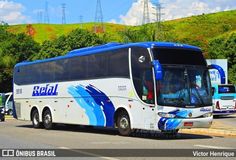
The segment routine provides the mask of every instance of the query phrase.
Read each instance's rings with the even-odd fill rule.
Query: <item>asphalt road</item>
[[[146,134],[136,134],[130,137],[125,137],[119,136],[117,130],[112,130],[97,128],[92,128],[80,126],[69,126],[61,125],[52,130],[38,129],[33,129],[30,122],[21,121],[15,120],[7,120],[6,122],[0,123],[0,147],[1,149],[5,148],[10,149],[22,148],[23,149],[28,148],[36,149],[34,148],[53,149],[65,149],[74,151],[76,149],[143,149],[144,154],[150,149],[170,149],[170,154],[178,149],[236,149],[236,138],[230,137],[221,137],[204,135],[188,134],[179,134],[177,137],[169,139],[165,137],[158,133],[150,135]],[[100,154],[94,154],[87,151],[83,152],[79,151],[81,154],[91,156],[100,156]],[[131,159],[129,158],[104,157],[104,156],[99,159]],[[186,158],[179,158],[182,159],[189,159],[188,157]],[[157,158],[160,159],[169,159],[167,158]],[[144,157],[139,159],[145,159]]]
[[[226,126],[236,128],[236,114],[233,115],[223,116],[214,117],[214,121],[216,121],[225,124],[223,125],[228,125]]]

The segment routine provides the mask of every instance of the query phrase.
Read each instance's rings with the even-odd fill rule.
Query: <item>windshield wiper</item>
[[[168,101],[172,103],[171,105],[174,105],[176,107],[184,106],[187,104],[184,103],[184,99],[182,98],[164,98],[164,101]]]

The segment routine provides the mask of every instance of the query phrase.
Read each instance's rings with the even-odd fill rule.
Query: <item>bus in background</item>
[[[7,92],[9,93],[0,93],[0,119],[1,121],[5,121],[5,114],[12,115],[13,115],[13,101],[12,92]]]
[[[216,115],[227,115],[236,113],[236,90],[234,85],[230,84],[215,84],[213,85],[212,85],[214,93],[213,96],[213,114]]]
[[[11,92],[7,92],[9,93],[5,93],[5,100],[6,98],[5,105],[5,114],[9,115],[13,115],[13,93]]]
[[[72,124],[93,126],[112,127],[118,128],[120,134],[126,136],[136,129],[161,131],[165,133],[177,133],[180,128],[207,128],[211,126],[213,118],[212,113],[212,98],[210,78],[206,62],[200,49],[196,47],[182,44],[162,42],[141,42],[137,43],[122,44],[118,43],[109,43],[104,45],[73,50],[64,56],[30,62],[24,62],[17,64],[14,68],[14,109],[16,112],[16,118],[23,120],[31,120],[34,128],[38,128],[42,125],[47,129],[51,129],[57,123]]]
[[[4,105],[5,97],[3,93],[0,93],[0,121],[3,121],[1,122],[5,121],[5,109]]]

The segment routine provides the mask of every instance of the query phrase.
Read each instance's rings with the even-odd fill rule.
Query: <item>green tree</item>
[[[1,92],[5,92],[12,91],[12,81],[13,69],[15,64],[22,61],[29,60],[31,56],[39,52],[41,46],[37,43],[30,37],[22,33],[16,35],[10,33],[6,31],[7,27],[0,27],[0,57],[1,55],[0,64],[0,90]]]
[[[98,45],[103,43],[104,41],[100,39],[97,35],[86,30],[78,29],[71,31],[66,37],[65,35],[61,36],[53,41],[45,41],[42,45],[40,52],[32,57],[30,58],[33,60],[38,59],[42,59],[49,58],[57,56],[64,55],[68,52],[72,50],[90,46]]]
[[[134,42],[151,41],[155,41],[156,39],[156,31],[154,25],[143,25],[145,26],[141,26],[133,28],[126,29],[125,31],[121,31],[120,33],[123,38],[123,41],[126,43],[130,42]]]

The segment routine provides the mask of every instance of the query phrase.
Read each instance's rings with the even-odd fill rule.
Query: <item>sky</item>
[[[64,2],[66,6],[65,11],[65,19],[67,24],[72,23],[80,23],[93,22],[95,21],[95,17],[97,0],[0,0],[0,21],[3,21],[11,25],[17,24],[34,23],[45,23],[45,7],[47,1],[49,19],[50,23],[57,24],[62,24],[62,5]],[[148,7],[149,5],[149,12],[150,22],[156,21],[156,2],[160,3],[162,7],[162,15],[161,17],[162,21],[176,19],[189,16],[216,12],[236,9],[236,0],[149,0]],[[122,24],[129,25],[138,25],[142,24],[143,16],[144,0],[100,0],[102,8],[103,20],[105,22]]]

